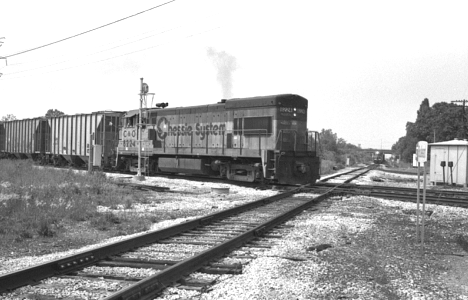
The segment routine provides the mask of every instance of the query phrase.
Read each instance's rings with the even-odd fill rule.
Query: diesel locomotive
[[[374,161],[373,159],[374,164],[381,164],[385,163],[385,156],[383,152],[376,151],[374,157]]]
[[[144,109],[140,117],[139,110],[129,111],[122,116],[117,151],[117,169],[135,172],[139,171],[145,175],[160,172],[197,174],[224,177],[230,180],[250,182],[262,181],[286,184],[301,184],[314,183],[320,176],[319,139],[317,131],[307,131],[307,116],[308,100],[298,95],[290,94],[223,100],[215,104],[189,107]],[[142,147],[138,156],[138,146]]]
[[[150,175],[160,172],[195,174],[222,177],[236,181],[293,184],[304,184],[313,183],[320,178],[319,137],[317,132],[307,130],[307,120],[308,100],[298,95],[284,94],[278,95],[222,100],[216,104],[173,108],[157,108],[147,108],[125,112],[105,111],[47,118],[41,117],[30,119],[0,122],[0,157],[30,158],[48,164],[87,167],[91,164],[104,169],[114,169]]]

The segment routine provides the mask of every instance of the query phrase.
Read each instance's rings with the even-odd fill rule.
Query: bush
[[[68,220],[77,221],[93,220],[93,224],[99,228],[105,229],[120,223],[120,218],[111,214],[106,214],[99,217],[97,210],[98,206],[122,205],[127,208],[133,207],[133,199],[131,192],[116,186],[110,182],[102,172],[86,173],[78,173],[72,170],[60,170],[49,168],[35,167],[32,161],[24,160],[0,160],[0,229],[0,237],[6,237],[1,239],[0,245],[16,239],[22,240],[33,233],[43,237],[51,237],[58,234],[59,224]]]
[[[333,167],[334,167],[336,163],[334,161],[326,160],[322,160],[321,163],[321,173],[322,175],[326,175],[332,173],[333,173]]]
[[[117,216],[110,212],[106,212],[104,213],[96,213],[92,218],[90,221],[92,226],[98,229],[103,231],[110,230],[114,225],[115,224],[120,224],[121,222],[119,218]]]
[[[51,237],[55,235],[56,233],[52,228],[53,223],[50,220],[44,219],[39,222],[39,226],[37,232],[39,236],[46,237]]]

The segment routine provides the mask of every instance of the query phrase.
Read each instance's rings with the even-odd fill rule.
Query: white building
[[[444,184],[442,183],[461,185],[467,188],[468,180],[468,141],[455,139],[455,140],[429,144],[430,150],[430,157],[431,161],[430,166],[430,182],[433,184]]]

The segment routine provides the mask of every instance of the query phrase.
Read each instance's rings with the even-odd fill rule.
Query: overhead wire
[[[158,47],[162,46],[163,45],[168,44],[173,41],[170,41],[142,49],[137,50],[122,54],[116,56],[110,57],[96,61],[90,62],[83,64],[72,66],[43,73],[40,74],[42,75],[57,72],[71,69],[75,68],[89,65],[106,61],[125,56],[144,51]],[[213,28],[200,32],[191,34],[184,37],[183,36],[184,39],[191,38],[195,36],[207,33],[218,29],[222,27],[223,26],[219,26],[214,28]],[[20,76],[9,78],[4,78],[0,77],[0,81],[18,79],[33,76],[35,75],[33,74],[30,75]]]
[[[177,26],[179,27],[172,28],[146,37],[126,43],[102,50],[88,54],[77,58],[77,57],[67,59],[54,63],[30,69],[23,70],[15,72],[10,72],[4,75],[11,75],[21,73],[28,72],[53,66],[68,62],[80,58],[92,56],[101,53],[115,49],[121,47],[147,39],[157,35],[172,31],[182,27],[184,26]]]
[[[9,72],[4,76],[10,76],[16,74],[35,71],[36,70],[42,69],[58,65],[75,60],[95,55],[118,48],[148,39],[158,35],[164,34],[168,32],[172,31],[192,25],[194,23],[189,23],[191,24],[182,25],[161,31],[156,32],[158,33],[147,35],[156,31],[156,30],[147,31],[147,32],[140,34],[134,37],[142,36],[144,37],[121,44],[117,44],[117,42],[112,42],[107,45],[116,44],[118,45],[111,47],[80,56],[68,58],[61,61],[56,62],[49,64],[28,69],[18,71],[14,72]],[[9,64],[9,66],[26,64],[44,60],[54,60],[58,57],[43,59],[30,62],[23,63]],[[212,17],[213,15],[204,16],[203,21],[205,21],[207,17]],[[132,38],[126,38],[120,41],[129,40]],[[60,56],[64,57],[65,55]]]
[[[112,42],[108,45],[114,44],[118,45],[109,48],[103,49],[98,51],[75,57],[70,58],[57,62],[29,69],[5,73],[2,79],[12,79],[28,77],[33,75],[20,76],[7,78],[6,76],[10,76],[16,74],[28,72],[33,72],[37,70],[46,68],[58,65],[72,61],[81,59],[95,55],[118,48],[135,43],[162,34],[179,29],[185,27],[190,26],[186,24],[178,26],[149,35],[147,35],[154,32],[157,30],[152,30],[136,36],[134,37],[142,36],[144,37],[125,43],[121,44],[117,44],[117,42]],[[88,63],[78,65],[50,71],[42,74],[50,73],[69,69],[87,65],[104,61],[128,55],[163,45],[168,43],[158,44],[158,45],[115,56]],[[208,30],[196,33],[185,37],[186,38],[205,33],[220,28],[221,26]],[[132,39],[130,38],[124,38],[126,39],[121,39],[121,41]],[[53,58],[47,58],[45,60],[55,59]],[[20,65],[24,63],[18,63],[14,65]],[[202,19],[206,21],[206,16]],[[210,15],[207,17],[211,17],[214,15]],[[190,25],[194,23],[192,22]]]
[[[66,38],[40,46],[30,49],[26,50],[16,53],[5,56],[2,57],[7,58],[8,58],[22,54],[36,50],[55,44],[74,38],[99,29],[103,28],[122,21],[133,17],[144,13],[149,11],[160,7],[175,1],[177,0],[171,0],[164,3],[148,9],[137,13],[118,20],[112,22],[80,33]]]
[[[58,58],[70,56],[65,54],[64,54],[62,55],[56,56],[56,55],[52,58],[43,58],[37,59],[30,61],[23,61],[12,63],[11,63],[7,66],[14,66],[32,64],[39,62],[47,61],[50,60],[54,60]],[[120,44],[112,48],[109,48],[88,54],[87,55],[87,56],[113,49],[118,47],[121,46],[127,45],[147,38],[155,36],[166,32],[177,29],[184,26],[180,26],[163,31],[159,31],[158,33],[150,35],[146,37],[123,44]],[[157,31],[158,30],[151,30],[137,35],[133,37],[129,37],[108,43],[103,45],[99,45],[98,47],[104,47],[107,45],[117,44],[118,42],[132,39],[140,36],[144,36],[150,33]],[[72,60],[73,58],[66,60]]]

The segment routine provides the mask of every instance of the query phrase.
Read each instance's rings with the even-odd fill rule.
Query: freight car
[[[4,151],[6,146],[5,143],[5,126],[3,121],[0,121],[0,158],[7,158],[7,155],[5,151]]]
[[[42,141],[40,140],[40,136],[37,131],[41,122],[41,118],[29,119],[8,121],[4,121],[0,126],[0,152],[2,153],[2,157],[19,158],[25,158],[36,159],[36,153],[41,152]]]
[[[3,122],[0,126],[0,151],[3,157],[27,158],[42,162],[44,164],[85,166],[89,163],[90,151],[90,142],[93,146],[94,156],[93,165],[111,168],[115,163],[115,151],[118,141],[118,125],[123,112],[95,112],[88,114],[66,115],[48,118],[43,117]]]
[[[119,133],[117,169],[138,172],[138,148],[141,144],[140,161],[140,173],[151,174],[159,172],[184,173],[224,177],[230,180],[250,182],[263,181],[287,184],[302,184],[313,183],[320,178],[320,159],[318,155],[319,146],[318,133],[307,129],[307,118],[308,100],[292,93],[279,95],[223,100],[215,104],[199,106],[172,108],[151,108],[143,110],[141,122],[139,124],[139,110],[129,111],[123,115]],[[138,128],[141,123],[140,134]]]

